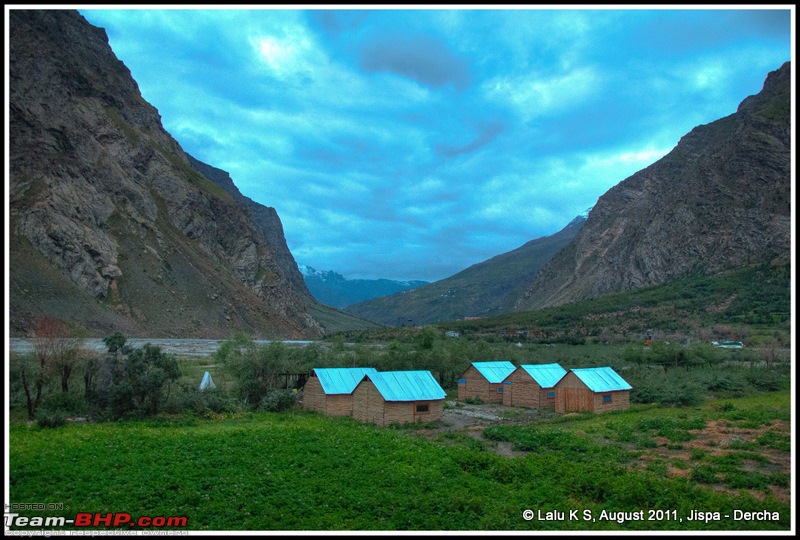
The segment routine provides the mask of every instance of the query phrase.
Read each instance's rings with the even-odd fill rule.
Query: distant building
[[[352,392],[366,374],[378,372],[375,368],[363,368],[314,368],[303,389],[303,408],[316,411],[331,416],[352,416],[353,410],[353,401]]]
[[[458,400],[473,399],[478,398],[485,403],[503,403],[503,382],[516,368],[510,361],[485,361],[483,362],[473,362],[470,366],[458,379]]]
[[[445,392],[434,378],[430,371],[418,370],[420,371],[399,371],[366,373],[353,391],[353,418],[383,426],[394,423],[425,422],[440,420],[443,416]]]
[[[712,345],[716,347],[734,349],[740,349],[744,347],[744,344],[740,341],[724,341],[720,342],[712,341]]]
[[[630,391],[632,387],[610,367],[599,367],[597,368],[579,368],[569,370],[555,386],[555,412],[560,413],[578,411],[589,411],[600,413],[615,410],[623,410],[630,407]]]
[[[504,387],[502,395],[504,406],[518,406],[554,410],[556,393],[555,386],[567,372],[564,368],[557,363],[550,364],[531,364],[521,365],[508,375],[503,382]]]

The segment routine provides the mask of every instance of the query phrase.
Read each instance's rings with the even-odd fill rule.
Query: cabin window
[[[549,398],[551,398],[555,397],[555,391],[550,391],[547,393],[547,397]]]
[[[425,412],[429,412],[429,405],[427,404],[417,404],[416,407],[416,412],[418,413]]]
[[[503,387],[500,387],[497,389],[498,393],[502,393],[503,391]]]
[[[609,403],[612,401],[611,396],[610,394],[603,396],[603,402],[605,403]]]

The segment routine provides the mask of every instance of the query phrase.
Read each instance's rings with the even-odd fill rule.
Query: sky
[[[537,238],[556,233],[588,209],[611,187],[666,155],[693,127],[733,114],[742,100],[760,91],[767,74],[792,59],[794,14],[790,6],[682,9],[594,9],[449,6],[434,8],[377,6],[369,10],[310,6],[306,9],[270,7],[173,9],[168,6],[126,9],[116,6],[79,8],[89,22],[106,30],[113,52],[131,71],[145,99],[159,110],[165,129],[195,158],[229,173],[242,194],[276,209],[296,263],[339,273],[346,277],[437,281]]]

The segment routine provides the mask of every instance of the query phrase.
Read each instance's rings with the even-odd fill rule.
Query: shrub
[[[759,390],[766,391],[776,391],[782,389],[785,382],[789,380],[774,371],[755,368],[749,370],[745,376],[746,380],[754,387]]]
[[[36,416],[36,422],[39,427],[44,428],[54,428],[66,425],[67,417],[66,413],[60,410],[49,410],[42,408],[38,408]]]
[[[258,410],[266,412],[282,412],[293,408],[299,401],[299,393],[293,390],[275,390],[266,394],[261,400]]]
[[[242,408],[238,399],[232,396],[226,395],[218,389],[200,391],[193,387],[185,387],[179,391],[172,393],[164,406],[164,411],[168,413],[176,413],[187,412],[200,415],[212,413],[239,412]]]
[[[46,397],[42,402],[42,408],[50,412],[55,411],[60,411],[68,415],[76,415],[85,414],[87,410],[87,404],[82,396],[69,392],[56,392]]]
[[[683,384],[673,384],[666,387],[659,403],[663,405],[682,406],[692,406],[700,404],[703,400],[703,396],[701,387],[692,381],[683,381]]]

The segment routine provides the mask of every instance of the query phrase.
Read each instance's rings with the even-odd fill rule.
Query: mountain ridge
[[[287,248],[276,212],[245,207],[239,193],[222,187],[197,170],[178,142],[164,129],[157,109],[144,100],[128,68],[113,54],[104,29],[93,26],[75,10],[10,10],[9,67],[10,183],[9,187],[10,327],[12,336],[33,336],[42,317],[63,320],[77,334],[100,338],[118,330],[130,337],[191,337],[224,338],[237,331],[264,338],[303,339],[323,337],[326,326],[337,328],[366,323],[318,304],[308,292]],[[259,226],[258,211],[266,217]]]
[[[791,182],[790,109],[791,69],[787,61],[778,70],[768,73],[762,91],[743,100],[735,113],[710,123],[696,127],[683,137],[672,151],[655,163],[619,183],[602,196],[589,214],[585,227],[566,247],[543,268],[514,306],[515,311],[562,305],[608,293],[655,285],[692,273],[707,275],[769,261],[779,264],[790,257],[790,202]]]

